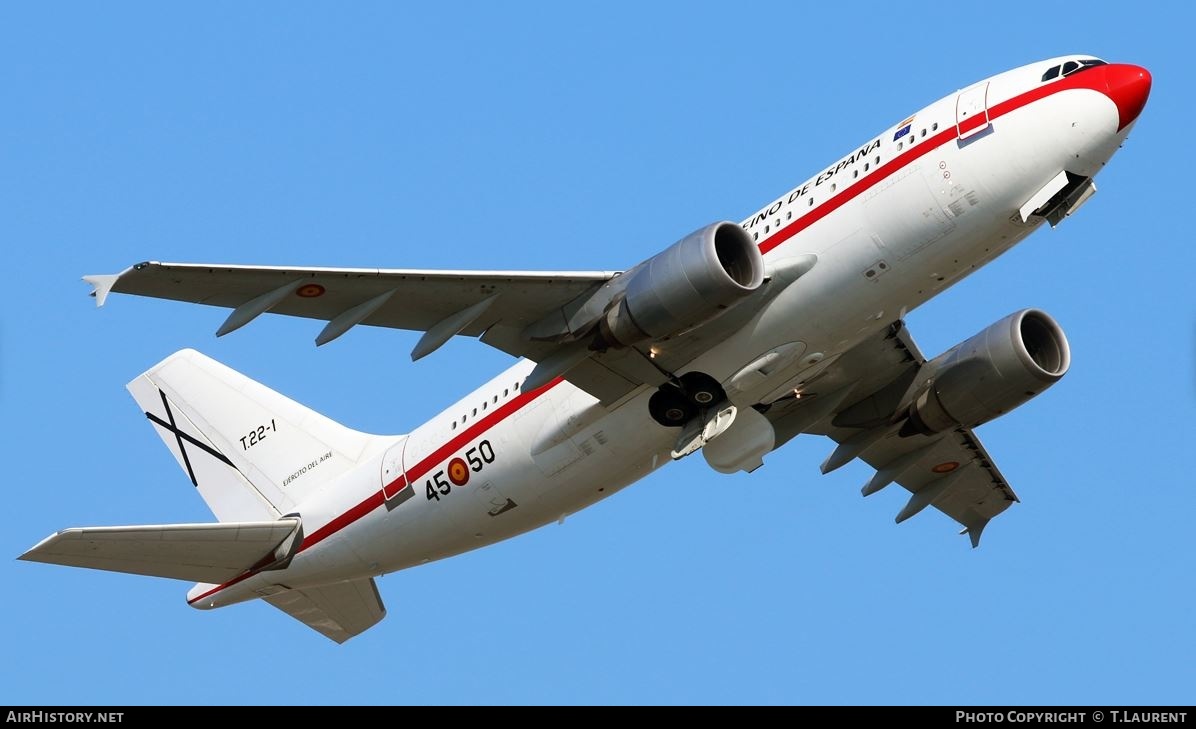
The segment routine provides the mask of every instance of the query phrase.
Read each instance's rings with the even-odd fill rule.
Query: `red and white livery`
[[[722,474],[759,468],[769,453],[800,433],[823,434],[836,442],[823,473],[859,457],[877,471],[861,489],[865,497],[895,483],[910,493],[897,522],[931,507],[957,522],[975,546],[986,524],[1018,500],[973,429],[1031,399],[1066,374],[1071,357],[1061,327],[1042,310],[1019,310],[935,358],[924,357],[901,322],[906,314],[1046,224],[1057,225],[1093,197],[1095,177],[1125,140],[1148,99],[1152,77],[1142,68],[1076,54],[1035,63],[988,78],[935,102],[859,144],[740,223],[714,222],[624,272],[449,271],[299,268],[145,262],[112,276],[88,276],[99,305],[112,291],[232,308],[217,334],[229,333],[267,312],[326,321],[316,344],[326,344],[359,324],[422,331],[412,359],[428,356],[454,335],[470,336],[522,359],[406,436],[378,436],[348,429],[190,349],[173,354],[129,383],[130,393],[219,521],[212,523],[66,529],[24,553],[22,559],[198,581],[187,600],[201,610],[261,598],[334,640],[342,642],[379,622],[385,612],[373,578],[499,541],[564,517],[618,491],[668,462],[697,453]]]

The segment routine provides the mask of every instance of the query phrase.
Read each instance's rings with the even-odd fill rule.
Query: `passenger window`
[[[931,130],[936,132],[939,126],[936,122],[932,124]]]
[[[1045,82],[1056,78],[1059,76],[1060,68],[1058,65],[1051,68],[1043,74],[1042,81]]]

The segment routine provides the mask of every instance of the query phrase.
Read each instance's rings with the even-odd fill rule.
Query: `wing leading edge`
[[[229,308],[233,310],[216,332],[218,336],[233,332],[266,312],[328,322],[315,338],[317,346],[330,342],[359,324],[424,332],[410,353],[414,360],[428,355],[456,335],[478,337],[487,344],[509,354],[539,362],[559,351],[560,345],[526,336],[527,327],[548,317],[563,316],[570,303],[584,299],[619,274],[612,271],[471,271],[400,269],[274,267],[217,264],[160,263],[151,261],[139,263],[117,274],[83,276],[100,307],[112,292]],[[598,363],[594,356],[565,376],[575,385],[610,404],[645,382]]]
[[[118,274],[84,276],[84,280],[93,285],[97,306],[102,306],[110,293],[121,293],[235,309],[218,333],[230,332],[266,312],[339,323],[342,333],[357,324],[428,332],[439,324],[456,324],[454,333],[477,337],[498,321],[529,324],[579,295],[615,277],[615,271],[558,271],[554,272],[284,267],[266,267],[237,265],[164,263],[150,261],[135,265]],[[488,300],[489,305],[476,309],[471,317],[456,317]]]

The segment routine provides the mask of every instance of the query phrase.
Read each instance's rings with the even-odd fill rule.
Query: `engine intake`
[[[1070,350],[1066,337],[1057,322],[1044,312],[1027,308],[997,322],[928,363],[934,375],[926,388],[915,398],[908,411],[909,418],[900,431],[902,435],[933,434],[961,425],[973,427],[989,421],[1025,403],[1058,381],[1069,370]]]
[[[763,283],[764,267],[760,251],[747,232],[734,223],[720,222],[703,227],[625,273],[626,283],[622,294],[610,303],[599,322],[600,337],[607,346],[626,346],[647,340],[655,340],[679,334],[713,318],[757,289]]]

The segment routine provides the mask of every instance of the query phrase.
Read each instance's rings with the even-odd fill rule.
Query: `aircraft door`
[[[956,116],[956,124],[960,139],[966,139],[989,129],[991,124],[987,106],[988,81],[961,91],[957,97]]]
[[[401,441],[390,447],[383,456],[381,470],[381,482],[385,504],[388,510],[393,509],[411,497],[414,491],[411,485],[407,483],[403,466],[403,457],[408,438],[404,437]]]

